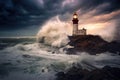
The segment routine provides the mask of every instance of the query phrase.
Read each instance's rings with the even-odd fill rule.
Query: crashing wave
[[[37,35],[37,42],[44,43],[44,44],[56,47],[61,47],[66,45],[69,41],[68,37],[67,36],[72,34],[69,32],[73,32],[70,30],[72,30],[70,24],[68,23],[62,22],[57,18],[59,17],[56,17],[52,19],[45,24],[40,30]]]

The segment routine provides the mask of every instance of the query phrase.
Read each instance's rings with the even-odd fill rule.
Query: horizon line
[[[8,36],[4,37],[0,37],[1,38],[36,38],[36,36],[14,36],[6,37]]]

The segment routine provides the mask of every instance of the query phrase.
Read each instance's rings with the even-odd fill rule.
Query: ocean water
[[[55,80],[56,76],[55,74],[58,72],[67,70],[68,69],[73,66],[81,66],[81,67],[89,70],[93,70],[95,68],[101,68],[107,65],[120,68],[120,56],[110,53],[107,52],[95,55],[90,55],[89,53],[83,52],[79,53],[79,55],[70,55],[66,54],[66,50],[64,49],[68,48],[67,46],[57,47],[41,43],[37,43],[35,38],[3,38],[1,39],[0,40],[0,80]]]

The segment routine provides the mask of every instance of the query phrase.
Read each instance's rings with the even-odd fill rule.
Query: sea
[[[101,68],[105,66],[117,67],[120,68],[120,57],[119,55],[107,52],[95,55],[90,55],[89,53],[85,52],[78,52],[78,54],[77,55],[73,54],[69,55],[70,54],[66,54],[67,50],[69,47],[69,45],[60,47],[57,47],[42,43],[42,42],[40,43],[36,41],[36,38],[29,38],[25,37],[27,38],[0,38],[0,80],[54,80],[56,79],[56,75],[57,73],[62,71],[66,71],[73,66],[80,66],[85,69],[89,70],[93,70],[96,68]]]

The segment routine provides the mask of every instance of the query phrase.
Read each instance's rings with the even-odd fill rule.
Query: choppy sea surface
[[[78,64],[83,68],[90,70],[94,69],[95,68],[101,68],[107,65],[109,66],[118,67],[120,68],[120,56],[110,53],[107,52],[96,55],[90,55],[89,53],[83,52],[79,53],[79,55],[70,55],[66,54],[65,55],[66,51],[65,49],[68,47],[61,47],[59,48],[50,46],[46,44],[38,43],[37,43],[35,38],[1,38],[0,41],[0,80],[55,80],[56,76],[55,74],[58,72],[67,70],[68,69],[74,65],[78,66]]]

